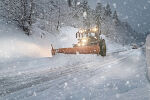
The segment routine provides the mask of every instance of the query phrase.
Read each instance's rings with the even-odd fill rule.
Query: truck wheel
[[[99,44],[100,44],[100,55],[104,57],[105,55],[106,57],[106,44],[104,39],[102,39]]]

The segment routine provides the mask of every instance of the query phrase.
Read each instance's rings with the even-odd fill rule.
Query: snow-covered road
[[[96,55],[69,55],[71,56],[59,54],[52,58],[42,58],[29,60],[19,61],[10,61],[10,67],[15,65],[14,70],[5,70],[7,68],[3,68],[0,74],[0,100],[102,100],[144,100],[150,100],[150,88],[147,80],[145,76],[145,69],[146,67],[145,62],[145,58],[143,57],[142,50],[138,49],[139,50],[130,50],[123,52],[119,53],[111,54],[104,58]],[[6,65],[1,63],[4,67]],[[9,69],[9,65],[8,68]]]
[[[37,37],[39,36],[35,34],[31,37],[24,36],[22,31],[21,31],[16,28],[6,25],[0,24],[1,27],[3,27],[0,33],[0,46],[1,44],[0,53],[0,100],[150,100],[150,87],[148,82],[146,78],[146,62],[144,54],[142,49],[131,50],[129,46],[125,47],[110,40],[103,36],[105,38],[107,47],[107,56],[103,58],[103,57],[95,55],[70,55],[58,54],[51,58],[50,56],[49,47],[50,43],[54,45],[55,48],[64,47],[72,47],[72,43],[73,44],[77,42],[75,36],[74,36],[77,31],[77,29],[70,27],[63,27],[60,32],[56,37],[54,34],[49,34],[43,39]],[[43,31],[35,29],[37,30],[33,33],[43,33]],[[124,52],[117,53],[117,51],[122,51]]]

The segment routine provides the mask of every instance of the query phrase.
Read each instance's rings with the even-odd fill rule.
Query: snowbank
[[[148,77],[150,80],[150,35],[148,35],[146,42],[146,53],[147,61],[148,73]]]
[[[36,42],[37,41],[35,38],[31,37],[29,37],[22,32],[24,31],[21,31],[21,30],[17,28],[18,27],[12,24],[11,25],[4,22],[0,21],[0,28],[1,26],[0,33],[0,59],[8,59],[24,57],[46,57],[50,56],[50,54],[49,49],[40,44]]]

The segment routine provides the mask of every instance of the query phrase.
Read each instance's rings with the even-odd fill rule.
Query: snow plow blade
[[[86,46],[76,47],[70,48],[66,48],[54,49],[52,46],[52,55],[54,55],[58,53],[69,54],[99,54],[100,52],[100,47],[97,45],[93,45],[95,46]]]

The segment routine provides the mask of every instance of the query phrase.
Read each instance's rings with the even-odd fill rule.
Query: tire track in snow
[[[43,82],[48,82],[59,78],[62,77],[67,76],[67,75],[76,73],[80,71],[82,70],[80,69],[85,69],[86,67],[86,65],[88,65],[96,62],[88,62],[90,63],[81,64],[74,66],[74,65],[70,67],[62,67],[62,71],[61,72],[59,68],[59,71],[56,69],[51,72],[51,70],[45,71],[43,71],[43,73],[40,72],[41,75],[39,76],[38,77],[35,73],[35,77],[29,77],[31,78],[28,78],[32,80],[30,81],[29,82],[24,84],[20,84],[20,83],[25,81],[23,78],[22,81],[18,84],[17,84],[13,87],[6,88],[4,91],[5,91],[5,93],[1,93],[0,95],[4,95],[4,96],[9,94],[12,93],[16,92],[23,89],[31,87],[34,85],[34,86],[40,84],[45,83]],[[103,66],[114,63],[117,61],[124,59],[125,57],[118,59],[114,61],[115,58],[108,61],[107,61],[102,65],[100,66]],[[34,76],[34,74],[30,74],[27,76]],[[96,65],[101,64],[99,63],[91,66],[98,66]],[[99,69],[99,67],[96,67],[98,68],[93,71],[93,72]],[[91,74],[91,70],[88,69],[88,70]],[[41,76],[42,74],[44,76]],[[16,79],[18,79],[17,76]],[[37,74],[39,74],[38,72]],[[108,63],[109,62],[111,63]],[[49,73],[50,72],[52,73]]]
[[[78,80],[80,78],[81,80],[80,80],[80,84],[84,84],[85,83],[85,84],[88,83],[89,79],[92,77],[96,75],[99,75],[97,73],[90,75],[87,77],[87,76],[85,76],[86,74],[89,74],[94,71],[95,72],[95,70],[97,71],[103,69],[105,65],[103,65],[103,67],[101,66],[100,67],[96,67],[95,70],[84,70],[83,72],[81,71],[82,73],[79,74],[79,75],[77,75],[78,76]],[[69,79],[66,79],[66,81],[65,80],[64,81],[59,83],[57,82],[58,85],[57,86],[50,87],[48,83],[47,86],[48,87],[47,89],[51,88],[52,89],[62,90],[63,89],[63,86],[65,82],[73,81],[73,79],[75,77],[69,78]],[[118,61],[122,62],[122,60],[127,59],[128,57],[123,57],[123,58],[121,58],[120,60],[117,59]],[[55,93],[54,91],[50,91],[50,94],[57,94],[57,93]],[[97,64],[100,64],[100,63],[97,63],[97,64],[92,65],[92,67],[97,66]],[[83,66],[85,67],[86,64],[83,64]],[[72,74],[77,74],[77,73],[72,73]],[[84,80],[82,80],[83,79],[83,77],[85,77]],[[96,62],[92,62],[92,64]],[[116,64],[112,62],[112,64]],[[77,85],[77,84],[74,84],[74,85]],[[41,91],[38,91],[38,92],[41,92]],[[97,68],[98,70],[96,70]],[[82,76],[81,75],[82,74]],[[58,87],[58,86],[60,86]],[[114,60],[114,59],[113,59]],[[107,62],[106,62],[107,63]],[[89,64],[89,63],[88,63]],[[90,63],[91,64],[91,63]],[[107,65],[107,64],[106,64]],[[80,67],[81,67],[81,66]],[[83,76],[84,75],[84,76]],[[73,86],[73,85],[72,85]],[[46,89],[45,89],[46,90]],[[36,91],[37,92],[37,91]]]

